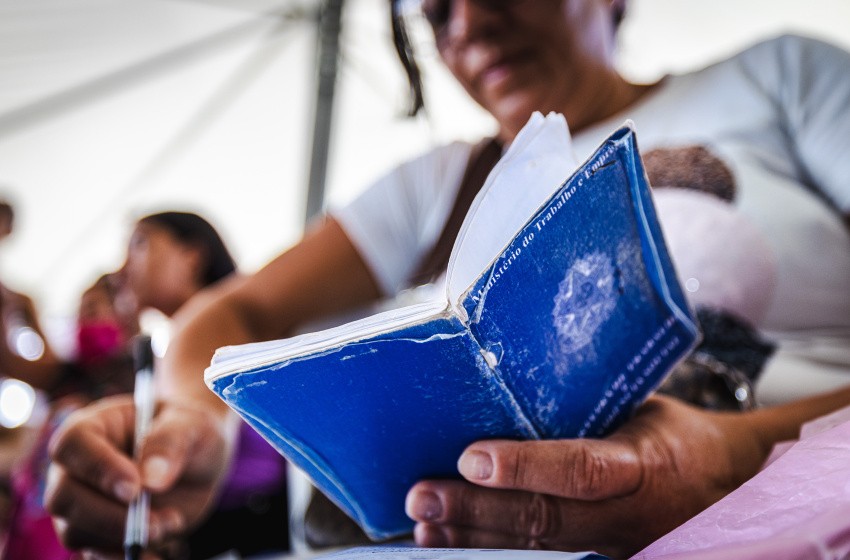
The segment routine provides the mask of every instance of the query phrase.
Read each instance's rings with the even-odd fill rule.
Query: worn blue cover
[[[403,507],[406,492],[418,479],[457,477],[456,461],[465,447],[476,440],[494,436],[526,439],[534,436],[509,394],[500,387],[481,355],[471,334],[457,317],[447,316],[328,350],[317,355],[217,379],[211,388],[291,461],[305,471],[314,483],[376,539],[407,532],[413,527]]]
[[[471,288],[463,302],[474,336],[491,357],[495,372],[526,411],[538,434],[544,438],[600,436],[615,428],[661,383],[663,377],[693,344],[698,333],[663,242],[632,128],[624,127],[612,135],[577,173],[573,175],[541,210],[534,216],[490,268]]]
[[[210,388],[304,472],[375,540],[409,532],[414,524],[404,513],[405,494],[418,479],[457,477],[456,462],[463,449],[473,441],[489,438],[548,438],[604,435],[625,419],[662,380],[671,367],[691,348],[699,336],[663,244],[632,130],[627,126],[615,133],[547,202],[465,295],[460,318],[449,309],[428,320],[282,362],[209,379]]]

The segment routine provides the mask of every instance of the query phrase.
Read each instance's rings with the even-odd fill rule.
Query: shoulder
[[[472,145],[466,142],[457,141],[432,148],[419,155],[394,166],[366,187],[354,201],[355,205],[374,205],[379,206],[378,201],[382,200],[386,203],[392,204],[391,200],[408,200],[415,203],[426,203],[434,197],[442,196],[448,191],[454,191],[467,164]]]
[[[815,53],[842,53],[847,54],[846,50],[837,45],[814,37],[797,34],[786,33],[762,40],[743,50],[739,56],[744,57],[760,57],[767,56],[790,57]]]
[[[759,42],[743,50],[728,61],[742,65],[750,73],[757,76],[761,75],[778,79],[786,78],[790,75],[798,76],[818,72],[838,71],[847,68],[850,63],[850,52],[834,44],[812,37],[793,34],[783,34]]]
[[[792,34],[784,34],[759,41],[724,59],[692,72],[676,76],[673,81],[678,85],[678,89],[691,93],[695,90],[708,90],[714,92],[742,92],[746,95],[770,99],[779,106],[795,105],[811,95],[824,96],[836,89],[845,89],[850,81],[850,52],[839,46],[816,38]],[[737,103],[733,96],[728,99]]]
[[[449,175],[455,174],[459,170],[465,168],[473,144],[462,141],[455,141],[450,143],[437,146],[428,150],[421,154],[402,163],[387,173],[384,178],[395,177],[408,182],[416,182],[430,184]]]
[[[450,211],[468,161],[472,145],[465,142],[454,142],[435,147],[394,167],[359,194],[355,199],[343,206],[332,208],[331,213],[341,226],[379,281],[384,293],[393,294],[400,288],[425,249],[436,239]]]
[[[34,307],[33,300],[26,294],[12,290],[4,285],[0,285],[0,301],[7,304],[26,309],[30,309]]]

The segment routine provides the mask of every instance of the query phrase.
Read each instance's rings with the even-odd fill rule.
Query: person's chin
[[[536,110],[542,110],[539,103],[534,99],[527,95],[518,92],[510,95],[503,96],[489,104],[488,110],[502,126],[502,130],[508,128],[515,134],[527,123],[532,113]]]

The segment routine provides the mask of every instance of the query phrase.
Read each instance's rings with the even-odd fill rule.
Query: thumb
[[[519,441],[495,440],[474,443],[465,450],[458,463],[459,472],[469,481],[484,486],[496,488],[521,490],[580,500],[599,500],[628,494],[638,489],[642,480],[642,469],[639,457],[634,447],[622,441],[577,439],[571,440]]]
[[[194,452],[198,447],[205,432],[203,428],[203,416],[164,403],[152,422],[150,430],[142,446],[140,463],[143,486],[155,492],[161,492],[172,488],[190,466],[192,462]]]

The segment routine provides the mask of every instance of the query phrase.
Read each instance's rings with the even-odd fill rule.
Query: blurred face
[[[125,347],[128,338],[138,331],[136,316],[123,316],[115,301],[111,297],[108,288],[99,282],[81,294],[77,325],[77,361],[83,365],[94,365],[118,355]]]
[[[139,223],[134,229],[129,242],[126,261],[123,271],[128,287],[136,297],[140,309],[150,307],[158,310],[167,315],[171,315],[200,288],[198,277],[199,254],[195,248],[180,241],[166,229],[153,224]]]
[[[434,29],[437,47],[446,65],[470,95],[501,124],[500,136],[505,140],[511,140],[535,110],[543,112],[557,111],[565,114],[574,130],[582,122],[584,107],[593,103],[592,93],[614,73],[612,59],[614,37],[612,0],[423,0],[423,11]]]
[[[81,323],[90,323],[117,320],[117,316],[111,299],[106,289],[96,286],[85,291],[81,298],[79,312],[78,316]]]

